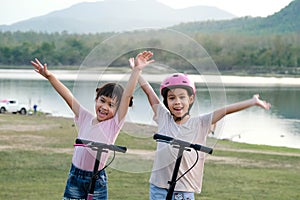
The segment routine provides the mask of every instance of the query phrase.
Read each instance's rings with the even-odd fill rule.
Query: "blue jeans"
[[[167,195],[168,191],[167,189],[161,188],[156,186],[152,184],[150,184],[150,200],[166,200]],[[195,200],[194,195],[194,193],[190,192],[188,192],[174,191],[172,198],[172,200]]]
[[[69,200],[71,199],[82,200],[86,199],[89,192],[89,189],[93,172],[89,171],[85,171],[77,168],[72,164],[69,174],[64,194],[63,200]],[[93,200],[107,200],[108,198],[107,185],[107,178],[106,174],[104,170],[101,170],[98,175],[97,179],[96,180],[94,192],[93,196]]]

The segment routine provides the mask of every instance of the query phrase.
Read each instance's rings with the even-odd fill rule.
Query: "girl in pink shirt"
[[[75,116],[75,121],[79,129],[78,138],[98,142],[109,144],[113,144],[118,136],[120,130],[124,123],[124,119],[131,101],[133,93],[142,69],[147,65],[152,62],[151,58],[153,54],[149,51],[145,51],[136,55],[135,64],[135,69],[133,69],[125,90],[121,85],[114,83],[108,83],[96,89],[95,108],[95,115],[89,112],[84,108],[80,104],[68,88],[57,79],[47,68],[47,63],[43,64],[37,59],[31,62],[35,69],[35,71],[45,77],[66,102],[73,112]],[[75,147],[70,171],[65,190],[63,199],[86,199],[89,191],[89,187],[92,175],[96,152],[89,149],[90,148]],[[108,198],[106,176],[105,170],[102,170],[109,155],[105,154],[101,158],[99,166],[99,174],[96,181],[93,199],[101,199],[105,200]]]

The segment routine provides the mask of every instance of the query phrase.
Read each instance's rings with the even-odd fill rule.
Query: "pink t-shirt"
[[[80,139],[107,144],[114,144],[115,141],[124,123],[124,119],[119,122],[118,119],[118,113],[116,113],[114,117],[108,120],[103,121],[93,125],[92,121],[95,117],[95,116],[82,107],[80,107],[79,116],[75,118],[75,122],[78,128],[78,138]],[[95,161],[97,152],[89,148],[85,147],[75,147],[73,157],[72,162],[77,168],[88,171],[93,171]],[[100,162],[99,167],[99,171],[104,167],[107,160],[109,156],[109,153],[102,153]]]

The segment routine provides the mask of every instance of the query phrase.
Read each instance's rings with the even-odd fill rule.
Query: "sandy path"
[[[48,129],[55,128],[55,125],[50,125],[42,124],[37,127],[33,124],[13,125],[6,124],[0,126],[0,140],[2,145],[0,145],[0,151],[22,150],[26,150],[42,152],[66,153],[71,155],[73,152],[73,148],[52,148],[43,146],[43,144],[48,143],[55,142],[51,141],[45,142],[47,138],[41,135],[19,134],[25,131],[38,131]],[[255,166],[264,167],[270,163],[257,162],[253,160],[245,158],[239,158],[232,156],[217,156],[213,155],[208,155],[205,159],[209,162],[224,164],[231,164],[245,166]],[[133,133],[142,135],[140,136],[150,137],[154,134],[156,130],[156,126],[149,126],[136,124],[126,123],[125,124],[122,130],[131,134]],[[228,147],[218,147],[218,143],[214,149],[215,152],[218,151],[243,152],[248,153],[262,154],[284,156],[293,156],[300,157],[300,153],[279,152],[269,151],[256,150],[242,149],[235,149]],[[122,155],[122,157],[127,156],[131,158],[133,157],[137,159],[153,160],[155,152],[154,151],[138,149],[128,149],[125,155]],[[17,135],[13,135],[1,134],[7,131],[13,131],[20,133]],[[275,165],[281,165],[280,163]]]

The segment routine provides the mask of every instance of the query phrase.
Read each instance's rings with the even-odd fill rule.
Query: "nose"
[[[174,104],[175,103],[176,104],[180,104],[180,99],[179,98],[175,98]]]
[[[101,107],[103,108],[101,109],[107,110],[109,106],[105,103],[104,104],[103,103]]]

